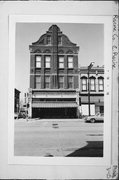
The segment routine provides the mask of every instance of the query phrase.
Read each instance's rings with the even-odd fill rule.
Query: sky
[[[79,24],[71,23],[54,23],[59,27],[63,34],[65,34],[72,41],[70,42],[76,43],[79,48],[79,53],[78,58],[80,67],[81,66],[88,66],[91,62],[95,62],[94,66],[103,66],[104,64],[104,28],[103,24],[83,24],[77,23]],[[32,43],[37,41],[40,37],[42,35],[46,32],[53,23],[17,23],[16,26],[16,41],[15,48],[16,46],[15,53],[15,88],[16,88],[21,91],[21,95],[22,97],[25,92],[28,92],[29,85],[30,79],[30,54],[29,47]]]

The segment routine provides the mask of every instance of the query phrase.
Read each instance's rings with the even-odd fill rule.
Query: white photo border
[[[9,118],[8,125],[8,164],[16,164],[39,165],[87,165],[85,166],[94,165],[106,165],[110,166],[111,164],[111,139],[112,135],[111,130],[111,125],[112,109],[111,105],[112,99],[111,100],[112,94],[111,88],[112,80],[112,16],[83,16],[73,15],[75,16],[69,15],[10,15],[9,18],[9,82],[8,87],[9,85],[8,98],[8,120]],[[16,23],[82,23],[84,24],[89,23],[104,24],[104,63],[105,73],[104,78],[105,76],[104,95],[104,138],[103,157],[97,158],[99,157],[75,157],[77,158],[71,157],[41,157],[19,156],[14,156],[14,99],[15,77],[15,42]]]

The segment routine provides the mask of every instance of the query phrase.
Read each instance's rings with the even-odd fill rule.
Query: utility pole
[[[91,62],[89,66],[88,67],[88,104],[89,116],[91,115],[90,110],[90,79],[89,74],[90,76],[90,71],[94,64],[94,62]]]

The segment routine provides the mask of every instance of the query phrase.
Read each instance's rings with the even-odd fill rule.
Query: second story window
[[[84,77],[80,79],[82,80],[81,81],[82,91],[87,91],[87,79],[88,78]]]
[[[41,68],[41,56],[36,56],[36,68]]]
[[[73,86],[73,77],[72,76],[68,76],[67,80],[68,82],[68,88],[71,88],[72,90]]]
[[[73,68],[73,57],[72,56],[68,56],[68,68]]]
[[[59,84],[58,82],[59,85],[59,88],[64,88],[64,77],[63,76],[59,76],[58,80]]]
[[[51,35],[47,36],[47,44],[51,44],[51,36],[49,36]]]
[[[90,89],[91,91],[95,91],[96,90],[95,83],[95,79],[96,78],[92,77],[90,79]]]
[[[99,78],[98,79],[98,90],[100,91],[104,91],[104,79],[105,78],[101,77]]]
[[[45,88],[49,89],[50,87],[50,76],[45,76]]]
[[[64,57],[63,56],[59,56],[59,68],[64,68]]]
[[[50,63],[51,57],[49,56],[45,56],[45,68],[50,68]]]
[[[41,87],[41,76],[36,76],[36,89],[40,89]]]

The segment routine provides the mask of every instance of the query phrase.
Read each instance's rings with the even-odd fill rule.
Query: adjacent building
[[[20,91],[19,90],[15,88],[14,91],[14,97],[15,95],[14,102],[14,112],[17,113],[19,112],[20,106]]]
[[[98,67],[92,67],[89,73],[89,80],[88,77],[88,68],[86,67],[80,67],[80,74],[79,72],[80,80],[80,88],[81,106],[81,111],[82,115],[87,115],[89,114],[89,110],[88,108],[89,104],[88,97],[88,93],[90,93],[90,107],[91,115],[93,115],[97,113],[97,112],[104,113],[104,69],[103,65],[102,67],[96,66]],[[89,81],[89,90],[88,87],[88,79]]]
[[[79,48],[76,44],[71,42],[67,36],[63,33],[57,25],[52,25],[45,34],[42,35],[37,42],[32,43],[29,47],[30,51],[30,85],[29,96],[31,97],[29,101],[30,107],[30,117],[51,118],[75,118],[79,117],[79,74],[78,61],[79,63],[78,56]]]

